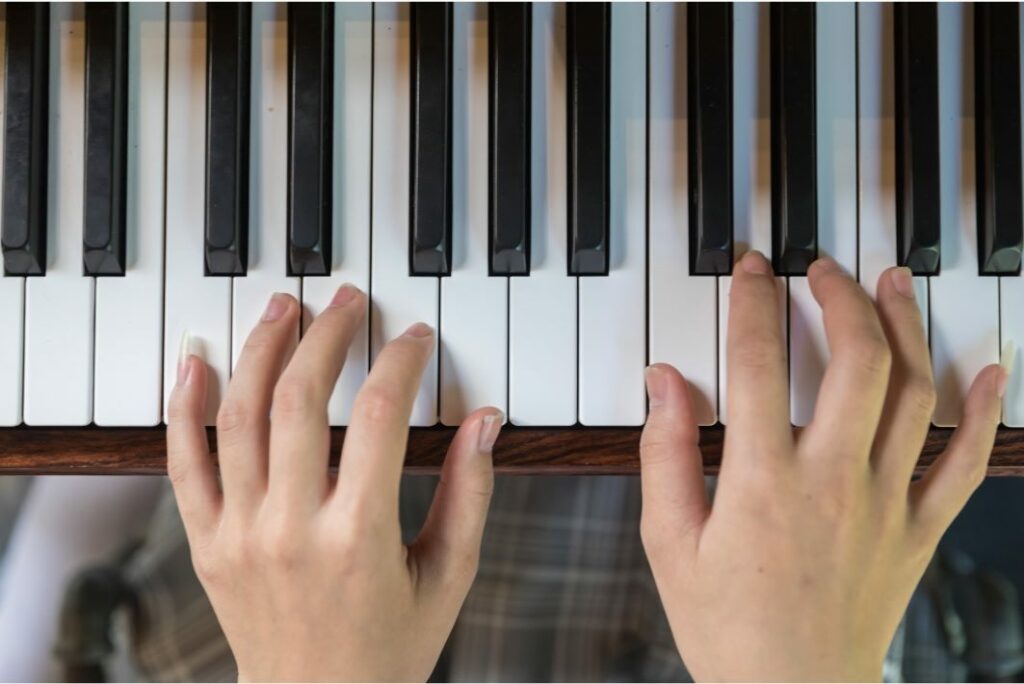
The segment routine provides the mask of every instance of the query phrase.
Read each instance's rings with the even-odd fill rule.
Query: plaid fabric
[[[689,681],[689,677],[677,653],[639,539],[640,489],[635,477],[499,477],[482,549],[480,571],[432,680],[443,681]],[[173,500],[168,494],[157,514],[148,542],[133,562],[131,574],[140,594],[140,608],[134,630],[134,650],[140,677],[158,681],[233,681],[237,675],[233,660],[207,601],[191,569],[188,550]],[[401,514],[406,539],[413,537],[423,521],[436,483],[435,478],[411,477],[404,481]],[[886,666],[886,680],[899,681],[902,638],[897,638]]]

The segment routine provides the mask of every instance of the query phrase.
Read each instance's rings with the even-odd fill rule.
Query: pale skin
[[[795,435],[789,425],[787,369],[774,281],[765,257],[752,252],[736,268],[731,293],[728,350],[728,417],[722,469],[713,506],[705,494],[697,430],[686,381],[670,366],[657,364],[646,371],[651,411],[640,445],[644,504],[640,532],[680,653],[697,679],[792,680],[878,679],[887,645],[941,535],[980,481],[993,443],[1007,370],[992,365],[980,371],[966,399],[964,417],[947,450],[919,481],[910,480],[927,431],[934,398],[927,343],[905,269],[890,269],[879,280],[877,305],[831,261],[821,260],[810,269],[810,284],[823,312],[832,354],[812,424]],[[344,287],[290,355],[300,307],[293,298],[277,294],[244,348],[218,416],[219,476],[211,458],[203,426],[206,368],[198,356],[185,355],[170,405],[168,464],[196,567],[237,661],[241,680],[425,680],[435,664],[474,577],[493,480],[491,452],[503,418],[497,408],[482,408],[469,416],[453,439],[428,521],[412,545],[403,546],[398,519],[398,489],[413,399],[435,341],[431,329],[419,323],[383,349],[357,399],[336,479],[328,474],[329,440],[326,405],[349,344],[365,317],[366,297],[355,288]]]

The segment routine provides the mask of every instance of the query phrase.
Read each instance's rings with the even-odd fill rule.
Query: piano
[[[773,261],[785,307],[794,426],[809,422],[828,355],[821,320],[807,284],[806,268],[818,255],[831,255],[871,292],[882,269],[898,264],[912,268],[930,342],[939,399],[922,466],[940,451],[961,414],[965,388],[982,366],[1016,355],[991,472],[1024,473],[1024,313],[1021,104],[1021,11],[1017,4],[354,3],[102,3],[8,4],[0,12],[3,273],[0,277],[0,469],[10,472],[160,472],[164,465],[162,425],[182,335],[191,334],[211,369],[209,424],[245,338],[272,292],[292,293],[304,305],[303,329],[344,281],[356,284],[372,296],[370,321],[353,348],[328,408],[335,447],[341,443],[354,396],[383,343],[420,319],[436,327],[439,343],[414,408],[408,468],[436,469],[453,429],[472,408],[489,403],[505,410],[509,422],[495,450],[498,469],[519,472],[634,472],[646,405],[642,370],[651,362],[674,363],[693,383],[709,473],[719,463],[726,404],[723,358],[732,264],[747,249],[760,249]]]

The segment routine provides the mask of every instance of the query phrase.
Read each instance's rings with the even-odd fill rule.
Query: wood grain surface
[[[164,428],[20,428],[0,429],[0,472],[43,474],[165,474]],[[636,473],[639,467],[638,454],[639,428],[588,428],[550,429],[505,427],[493,453],[499,472],[523,474],[599,474]],[[411,430],[406,466],[409,472],[437,472],[454,431],[450,428],[429,428]],[[1001,429],[990,462],[989,475],[1024,475],[1024,430]],[[702,429],[702,445],[706,472],[715,473],[720,463],[724,430],[720,427]],[[933,429],[930,433],[918,467],[922,470],[942,451],[952,430]],[[333,460],[335,464],[344,436],[344,428],[332,429]],[[216,452],[215,436],[210,429],[211,448]]]

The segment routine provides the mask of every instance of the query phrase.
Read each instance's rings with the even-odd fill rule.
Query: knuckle
[[[908,380],[905,384],[906,395],[914,410],[923,417],[930,418],[934,412],[937,401],[937,393],[933,382],[931,378],[926,376],[917,376]]]
[[[844,486],[840,483],[828,496],[820,497],[816,509],[818,514],[825,520],[834,525],[850,519],[853,507],[853,502],[854,498],[848,492],[844,490]]]
[[[335,568],[340,571],[351,572],[354,568],[362,550],[359,543],[360,539],[355,527],[349,524],[335,531],[326,537],[325,543],[331,554]]]
[[[812,486],[799,488],[794,494],[803,497],[806,505],[811,510],[831,527],[837,530],[844,528],[859,515],[865,502],[865,489],[870,486],[870,473],[862,469],[844,466],[836,468],[826,476],[827,487],[823,488]]]
[[[734,352],[734,360],[738,365],[751,370],[767,370],[786,365],[786,358],[783,345],[777,333],[766,333],[766,334],[748,337],[735,345]]]
[[[232,574],[239,569],[252,567],[257,559],[257,550],[254,545],[255,536],[252,530],[237,530],[234,534],[224,542],[223,549],[218,552],[222,554],[224,567],[232,570]]]
[[[385,423],[390,422],[397,416],[401,414],[401,402],[395,391],[377,386],[369,386],[360,391],[357,397],[356,404],[358,413],[361,419],[371,423]]]
[[[639,528],[642,545],[650,556],[658,547],[660,539],[655,526],[651,521],[651,517],[645,514],[641,516]]]
[[[284,571],[288,571],[297,567],[303,557],[303,549],[305,545],[301,535],[290,525],[286,523],[280,523],[269,527],[260,535],[259,548],[261,558],[273,568]]]
[[[221,405],[218,411],[216,419],[216,423],[218,431],[225,434],[236,434],[244,430],[249,422],[249,416],[250,412],[246,406],[238,400],[228,397]]]
[[[175,391],[172,395],[171,399],[168,404],[168,419],[169,423],[182,423],[187,422],[191,419],[192,412],[187,402],[180,392]]]
[[[270,352],[271,346],[268,335],[264,334],[267,331],[261,331],[257,329],[247,337],[240,355],[248,357],[252,356],[259,357],[264,356]]]
[[[176,489],[186,482],[190,475],[190,468],[182,459],[174,458],[167,459],[167,474],[172,486]]]
[[[848,354],[851,362],[858,371],[874,377],[882,376],[888,377],[892,362],[892,353],[887,341],[881,333],[868,333],[849,347]]]
[[[456,484],[443,475],[440,479],[438,489],[458,488],[460,496],[480,502],[485,506],[491,500],[494,490],[494,479],[492,471],[476,472],[471,474],[460,483]]]
[[[312,382],[304,379],[294,378],[283,378],[274,389],[272,409],[274,413],[283,416],[308,414],[316,405],[316,391]]]
[[[969,497],[982,483],[985,477],[987,470],[987,458],[972,455],[966,459],[963,470],[964,479],[966,484],[966,494],[965,499]]]
[[[214,553],[210,553],[208,548],[194,548],[191,552],[191,561],[197,577],[206,585],[218,585],[232,574],[220,556]]]
[[[667,433],[659,430],[645,430],[641,436],[640,445],[641,465],[659,465],[672,460],[676,446]]]

